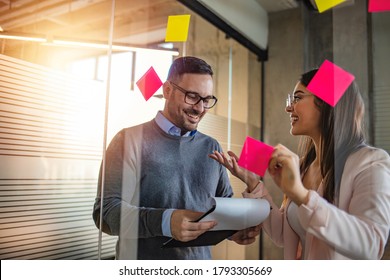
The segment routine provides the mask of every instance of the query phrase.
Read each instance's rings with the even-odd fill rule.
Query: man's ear
[[[163,97],[168,100],[171,95],[173,91],[173,88],[169,81],[166,81],[163,85]]]

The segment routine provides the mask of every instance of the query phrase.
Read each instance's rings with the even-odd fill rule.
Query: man
[[[210,247],[201,247],[161,248],[162,244],[171,238],[181,241],[193,240],[216,225],[216,221],[202,222],[192,222],[207,210],[210,197],[231,197],[233,193],[225,168],[207,156],[214,151],[221,151],[221,147],[216,140],[198,131],[197,126],[208,110],[216,104],[217,98],[212,95],[213,90],[212,69],[205,61],[194,57],[182,57],[175,60],[170,68],[167,81],[163,84],[163,95],[166,100],[163,111],[158,112],[154,119],[143,124],[121,130],[114,138],[107,149],[105,165],[101,167],[98,194],[94,208],[93,217],[98,228],[100,217],[100,194],[104,179],[103,218],[103,231],[112,235],[119,235],[116,258],[121,259],[211,259]],[[256,229],[234,235],[232,239],[241,244],[250,244],[258,233]]]

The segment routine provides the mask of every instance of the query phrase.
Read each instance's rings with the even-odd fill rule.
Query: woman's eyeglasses
[[[303,98],[301,97],[308,96],[312,96],[312,94],[308,94],[303,92],[304,91],[296,91],[296,92],[288,94],[287,96],[286,103],[286,107],[291,107],[297,103]]]
[[[188,91],[182,88],[174,83],[170,81],[170,84],[175,88],[182,92],[185,96],[184,100],[186,104],[192,105],[196,105],[197,104],[201,101],[203,101],[203,106],[205,109],[209,109],[215,106],[218,100],[215,96],[209,96],[202,98],[198,93],[194,92]]]

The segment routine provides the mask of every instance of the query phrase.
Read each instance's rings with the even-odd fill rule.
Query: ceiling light
[[[18,33],[14,33],[0,32],[0,39],[14,40],[25,41],[39,42],[47,46],[57,46],[79,48],[83,48],[96,49],[107,50],[109,49],[109,45],[105,43],[99,42],[78,41],[74,41],[63,39],[55,39],[51,37],[47,38],[43,36],[26,34]],[[118,45],[116,44],[111,46],[113,51],[131,51],[135,52],[139,50],[144,50],[148,48],[135,47],[124,45]],[[167,50],[162,48],[160,49],[148,49],[151,50],[162,50],[165,52],[171,52],[173,56],[179,55],[178,51],[174,50]]]
[[[54,39],[49,43],[45,43],[45,45],[61,46],[66,47],[68,47],[81,48],[79,47],[88,48],[106,50],[109,48],[109,45],[104,43],[89,42],[83,41],[72,41],[60,39]],[[116,45],[112,45],[112,50],[115,51],[131,51],[135,52],[141,50],[145,50],[146,48],[128,46],[124,45],[120,45],[114,44]],[[172,50],[172,51],[164,49],[155,49],[158,50],[162,50],[166,52],[170,52],[175,56],[179,55],[178,51]],[[152,50],[154,49],[149,49]]]
[[[0,38],[4,39],[13,40],[29,41],[36,42],[45,42],[47,41],[45,37],[34,36],[30,35],[18,34],[4,33],[0,33]]]

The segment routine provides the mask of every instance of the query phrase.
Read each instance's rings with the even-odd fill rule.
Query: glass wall
[[[225,150],[229,148],[239,153],[245,137],[249,132],[259,137],[260,65],[253,54],[232,39],[227,39],[224,33],[175,0],[155,1],[99,1],[5,1],[0,8],[1,36],[0,73],[0,225],[0,259],[112,259],[115,255],[116,237],[99,232],[92,218],[92,213],[104,150],[116,133],[123,128],[133,126],[151,120],[164,105],[161,88],[146,102],[135,82],[152,66],[164,83],[172,60],[183,55],[193,55],[205,59],[214,69],[214,89],[219,101],[202,122],[200,130],[216,138]],[[191,14],[188,41],[166,44],[165,37],[168,15]],[[258,244],[254,245],[251,250],[232,246],[225,241],[213,248],[214,259],[237,258],[257,258]],[[233,186],[238,196],[244,187],[232,177]],[[258,111],[251,116],[253,122],[248,122],[248,103]],[[248,80],[252,77],[257,81],[253,84]]]

